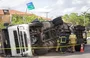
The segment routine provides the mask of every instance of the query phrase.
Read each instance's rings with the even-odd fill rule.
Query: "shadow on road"
[[[64,54],[63,54],[59,52],[50,52],[45,55],[42,56],[64,56],[75,55],[79,55],[86,54],[90,53],[90,45],[85,45],[85,49],[83,53],[82,53],[78,51],[74,52],[76,53],[71,53],[67,52]]]

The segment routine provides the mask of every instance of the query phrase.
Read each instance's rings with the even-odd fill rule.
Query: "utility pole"
[[[85,25],[85,18],[86,12],[84,12],[84,27]]]
[[[46,18],[48,18],[48,13],[50,12],[45,12],[46,14]]]
[[[48,18],[48,13],[50,12],[39,12],[41,13],[45,13],[45,17]]]

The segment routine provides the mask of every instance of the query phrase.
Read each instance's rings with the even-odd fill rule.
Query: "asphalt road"
[[[29,57],[0,57],[1,58],[90,58],[90,40],[89,38],[87,42],[89,43],[86,45],[85,44],[85,49],[83,53],[79,52],[71,53],[66,52],[68,53],[63,54],[59,52],[50,52],[43,56],[39,56]]]
[[[43,56],[33,57],[36,58],[90,58],[90,39],[88,39],[88,43],[85,47],[85,49],[83,53],[79,52],[72,53],[68,53],[68,52],[64,54],[62,54],[59,52],[52,52],[47,54]]]

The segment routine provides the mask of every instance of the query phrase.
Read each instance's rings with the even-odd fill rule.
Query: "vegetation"
[[[80,14],[80,15],[77,13],[70,13],[72,14],[67,15],[69,14],[65,14],[63,17],[63,20],[68,23],[71,23],[77,25],[83,25],[84,27],[84,14],[85,14],[85,26],[89,26],[90,24],[90,13],[85,13]],[[45,21],[46,20],[33,14],[29,16],[30,15],[22,15],[24,16],[20,15],[15,14],[15,15],[12,16],[12,20],[11,25],[19,24],[28,23],[32,22],[33,20],[37,19],[41,21]],[[4,23],[0,22],[0,28],[4,28],[3,24]]]
[[[0,31],[5,28],[7,28],[8,25],[9,27],[9,23],[6,23],[0,22]]]
[[[12,16],[12,21],[10,25],[14,25],[18,24],[29,23],[36,19],[38,19],[40,21],[44,21],[46,20],[41,17],[39,17],[33,14],[29,16],[30,15],[22,15],[24,16],[16,14]],[[4,23],[0,22],[0,29],[5,28]]]
[[[88,13],[85,14],[85,18],[84,15],[84,13],[80,15],[77,13],[70,13],[72,14],[67,15],[69,14],[65,14],[63,17],[64,21],[68,23],[71,23],[77,25],[83,25],[84,27],[84,17],[85,19],[85,26],[89,26],[90,24],[90,14]]]
[[[39,17],[33,14],[29,16],[25,15],[25,16],[18,15],[16,14],[12,16],[12,25],[18,24],[29,23],[36,19],[41,20],[39,21],[43,21],[46,20],[40,17],[38,18]]]
[[[1,30],[1,29],[5,28],[4,24],[1,22],[0,23],[0,32]]]

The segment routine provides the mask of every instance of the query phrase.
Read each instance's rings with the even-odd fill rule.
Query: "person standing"
[[[69,37],[70,42],[72,50],[71,52],[75,52],[75,48],[76,42],[77,37],[76,36],[74,33],[71,33],[71,35]]]
[[[60,47],[61,45],[60,49],[61,53],[65,53],[67,48],[66,46],[67,42],[67,37],[65,32],[63,31],[60,35],[59,39],[60,41]]]
[[[61,53],[65,53],[66,51],[66,46],[67,42],[66,44],[67,38],[65,32],[61,32],[63,33],[60,33],[60,35],[58,39],[57,40],[57,46],[56,51],[58,51],[59,48],[61,50],[59,50]]]

